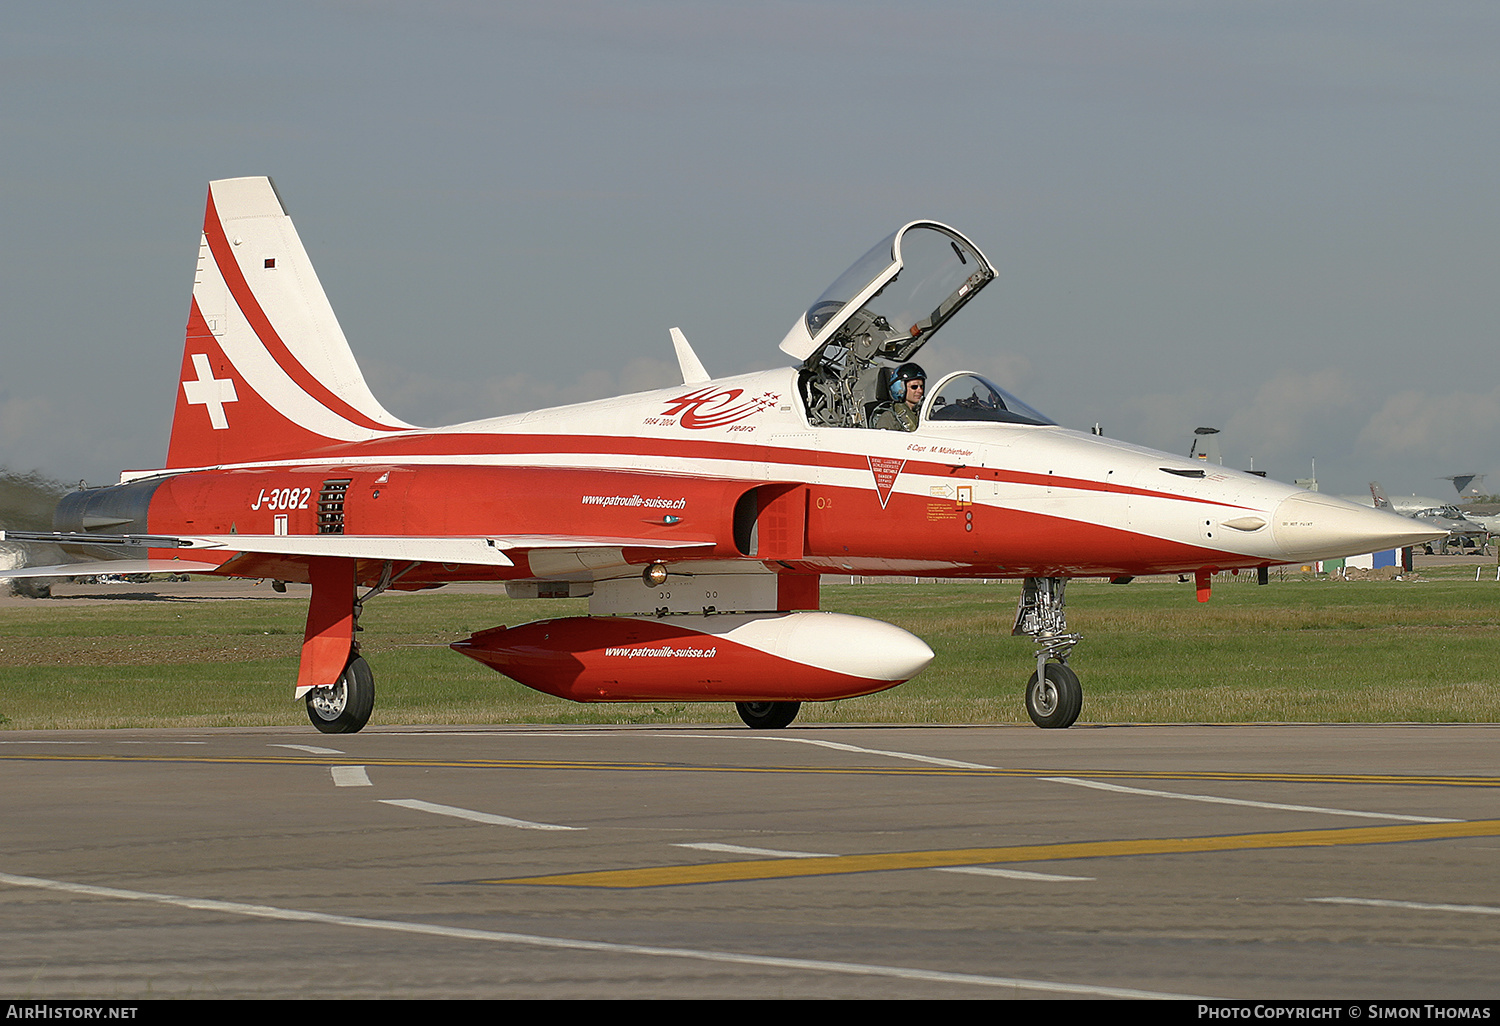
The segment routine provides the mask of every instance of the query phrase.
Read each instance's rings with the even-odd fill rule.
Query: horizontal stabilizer
[[[29,566],[0,571],[0,579],[58,577],[76,577],[106,575],[213,573],[218,569],[218,564],[194,562],[176,559],[149,559],[145,560],[100,560],[76,563],[41,566]]]
[[[137,534],[108,534],[92,532],[50,532],[0,531],[0,542],[16,542],[61,545],[73,544],[78,545],[112,546],[129,545],[162,548],[189,547],[184,540],[176,536]]]

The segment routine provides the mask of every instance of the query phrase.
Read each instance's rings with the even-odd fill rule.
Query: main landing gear
[[[314,557],[308,563],[312,589],[299,669],[298,687],[304,695],[309,721],[322,733],[355,733],[368,723],[374,707],[375,695],[373,672],[361,654],[355,634],[362,629],[357,623],[365,602],[386,590],[416,565],[415,562],[394,576],[392,562],[385,561],[378,583],[362,597],[358,596],[355,560],[346,558]]]
[[[367,661],[355,654],[351,659],[337,681],[330,685],[311,688],[306,697],[306,707],[310,722],[322,733],[355,733],[366,725],[373,710],[375,693],[373,674]]]
[[[796,716],[800,708],[801,702],[785,702],[768,701],[764,702],[736,702],[736,708],[742,720],[750,727],[756,729],[778,729],[788,726]]]
[[[1036,669],[1026,685],[1025,702],[1029,716],[1038,727],[1056,729],[1068,728],[1076,721],[1082,707],[1082,688],[1078,677],[1066,664],[1072,649],[1080,639],[1080,635],[1068,632],[1064,610],[1066,578],[1025,578],[1012,634],[1030,636],[1036,645]]]

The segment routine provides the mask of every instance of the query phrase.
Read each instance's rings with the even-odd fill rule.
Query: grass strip
[[[1071,661],[1086,688],[1082,722],[1492,722],[1500,719],[1500,689],[1494,684],[1500,643],[1500,583],[1426,574],[1418,581],[1333,581],[1290,577],[1263,587],[1238,583],[1217,588],[1209,604],[1195,603],[1191,586],[1140,580],[1126,587],[1079,580],[1068,589],[1070,626],[1085,636]],[[305,588],[282,596],[77,602],[44,599],[0,609],[0,726],[13,729],[305,724],[305,712],[291,697],[305,610]],[[727,703],[574,704],[535,693],[447,649],[448,643],[490,626],[586,613],[584,600],[513,601],[499,595],[435,593],[381,595],[365,609],[361,642],[378,681],[374,724],[531,723],[738,723]],[[1026,723],[1020,690],[1034,666],[1031,644],[1009,635],[1020,583],[845,584],[829,577],[824,586],[824,608],[893,622],[927,640],[938,657],[915,681],[875,696],[804,706],[798,723]]]

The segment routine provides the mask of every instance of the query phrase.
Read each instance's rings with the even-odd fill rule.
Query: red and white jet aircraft
[[[1029,715],[1041,727],[1068,727],[1081,710],[1081,685],[1066,661],[1078,637],[1067,630],[1062,598],[1068,578],[1195,573],[1204,600],[1211,573],[1366,552],[1430,540],[1436,532],[1391,513],[1058,426],[977,373],[955,372],[932,382],[912,432],[871,428],[902,386],[893,372],[996,276],[976,245],[947,225],[915,220],[879,242],[797,319],[780,346],[798,365],[712,380],[680,332],[672,331],[684,383],[644,393],[433,429],[413,427],[388,413],[368,389],[294,227],[267,177],[211,182],[165,469],[122,473],[120,484],[74,492],[60,501],[52,534],[5,532],[3,539],[64,543],[72,553],[129,557],[86,572],[184,571],[312,585],[296,691],[320,731],[359,731],[371,716],[375,685],[354,633],[363,601],[385,589],[425,589],[456,581],[503,581],[512,597],[588,596],[590,613],[480,631],[452,647],[534,689],[577,701],[731,701],[751,727],[784,727],[804,702],[864,696],[914,678],[934,657],[921,639],[882,621],[818,611],[821,574],[1023,578],[1015,631],[1035,639],[1037,668],[1025,690]],[[82,572],[75,565],[14,570],[12,577]]]

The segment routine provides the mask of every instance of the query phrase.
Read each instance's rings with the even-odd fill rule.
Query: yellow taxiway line
[[[693,865],[667,866],[476,881],[490,884],[612,888],[634,888],[687,885],[881,871],[1124,856],[1161,855],[1305,847],[1380,844],[1461,838],[1500,836],[1500,819],[1454,823],[1397,825],[1180,838],[1156,838],[1074,842],[1036,845],[722,862]]]

